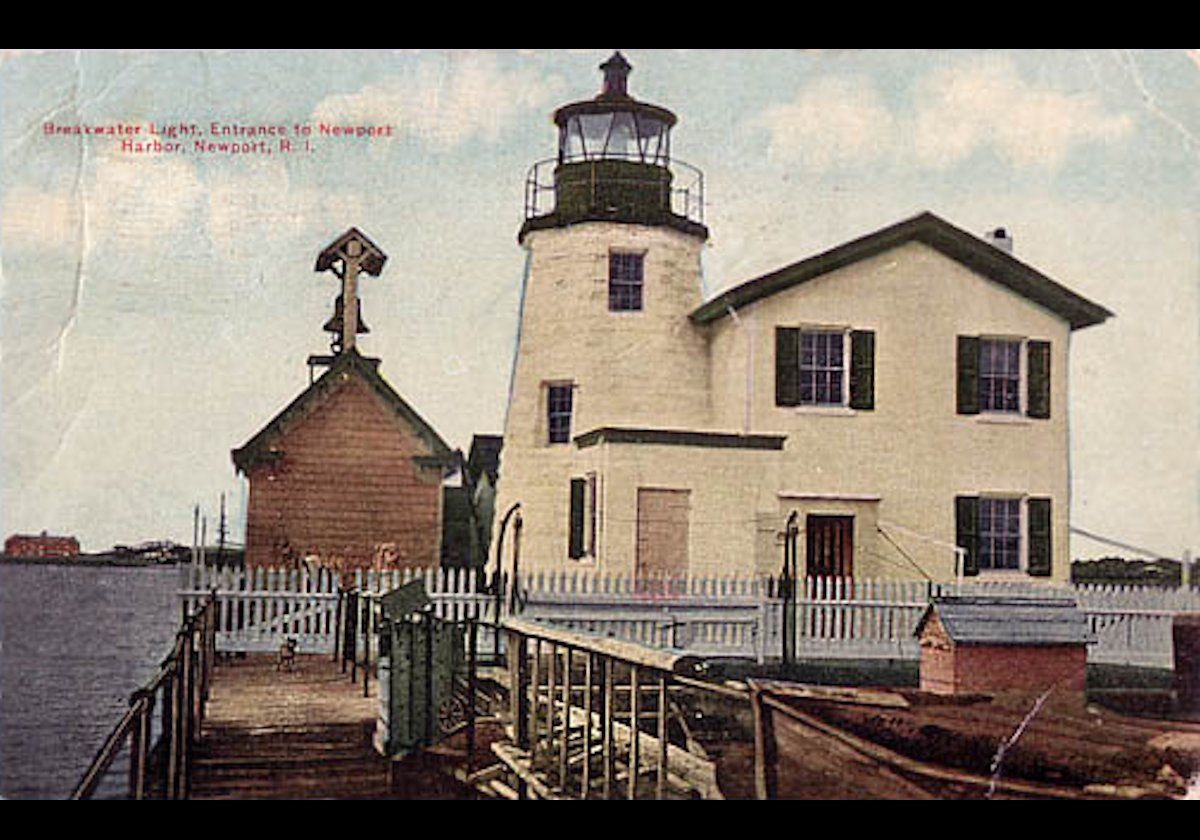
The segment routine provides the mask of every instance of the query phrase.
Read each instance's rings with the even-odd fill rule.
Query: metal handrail
[[[525,193],[525,220],[552,214],[557,206],[557,184],[555,173],[559,164],[593,162],[604,159],[625,160],[622,156],[607,155],[602,158],[589,157],[561,161],[557,158],[550,158],[539,161],[531,166],[526,176]],[[673,213],[698,224],[704,224],[705,203],[704,180],[701,169],[673,157],[665,168],[669,169],[674,177],[671,188],[671,209]],[[647,183],[640,179],[616,179],[613,183]],[[628,159],[637,162],[635,156]]]
[[[216,591],[210,592],[198,609],[184,619],[171,651],[153,677],[131,695],[128,708],[106,739],[70,795],[69,799],[90,799],[127,741],[131,749],[128,794],[131,799],[147,799],[157,781],[157,791],[163,798],[178,799],[187,797],[192,745],[197,738],[202,724],[215,659]],[[158,744],[151,744],[151,717],[159,692],[162,696],[162,718]]]

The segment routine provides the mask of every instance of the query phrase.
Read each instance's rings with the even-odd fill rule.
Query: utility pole
[[[217,566],[220,567],[224,565],[224,550],[226,538],[226,518],[225,495],[223,491],[220,496],[220,516],[218,530],[219,546],[218,544]]]

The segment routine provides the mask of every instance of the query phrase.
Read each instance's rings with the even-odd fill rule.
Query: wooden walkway
[[[444,753],[422,754],[391,763],[376,752],[371,741],[379,706],[373,682],[369,698],[327,655],[299,655],[292,671],[277,671],[275,655],[253,655],[221,662],[216,668],[200,740],[195,748],[190,791],[192,799],[288,799],[471,798],[475,791],[457,782],[445,771],[454,758]]]

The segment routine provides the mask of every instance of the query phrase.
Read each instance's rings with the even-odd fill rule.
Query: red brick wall
[[[1086,661],[1086,645],[1026,646],[982,645],[959,645],[949,649],[923,645],[921,649],[920,682],[922,690],[943,694],[958,693],[1041,692],[1057,683],[1057,693],[1083,692],[1085,687]]]
[[[16,557],[72,557],[79,554],[80,548],[76,538],[44,535],[27,536],[23,535],[13,535],[6,539],[4,549],[4,554]]]
[[[277,444],[284,457],[276,464],[259,463],[250,469],[246,543],[247,566],[282,565],[316,554],[322,563],[341,568],[362,568],[381,565],[375,559],[385,555],[384,568],[422,567],[438,564],[441,534],[441,473],[438,467],[419,468],[411,458],[431,454],[423,442],[409,430],[365,383],[353,377],[289,430]]]

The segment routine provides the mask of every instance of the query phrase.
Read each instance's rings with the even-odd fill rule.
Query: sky
[[[525,255],[517,243],[529,166],[555,154],[554,108],[596,94],[609,49],[482,51],[7,51],[0,63],[0,532],[75,534],[87,551],[158,538],[191,543],[194,505],[200,504],[214,533],[220,494],[227,496],[231,539],[241,539],[247,488],[230,461],[230,450],[243,444],[308,384],[307,355],[326,352],[336,279],[312,270],[318,252],[352,225],[363,231],[390,257],[381,276],[361,279],[366,354],[382,357],[381,373],[451,446],[468,450],[472,434],[502,432]],[[709,239],[703,255],[706,296],[926,210],[978,235],[1001,225],[1014,237],[1016,257],[1115,313],[1114,319],[1071,336],[1071,525],[1172,558],[1200,544],[1200,51],[766,51],[626,50],[633,96],[674,110],[673,156],[703,170]],[[1071,542],[1076,558],[1122,553],[1077,535]],[[320,124],[377,127],[369,136],[321,136]],[[85,124],[138,134],[72,134]],[[226,127],[270,128],[276,134],[226,135]]]

